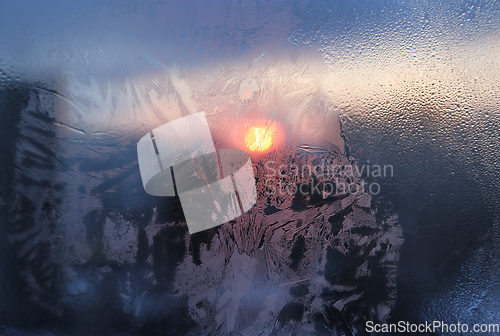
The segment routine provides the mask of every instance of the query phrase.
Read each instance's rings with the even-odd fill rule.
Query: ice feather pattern
[[[15,143],[6,158],[14,168],[5,175],[6,243],[16,262],[14,277],[28,288],[25,299],[50,316],[69,319],[82,331],[100,328],[110,333],[121,331],[152,335],[168,329],[174,334],[336,334],[361,334],[365,320],[386,321],[395,303],[397,265],[402,238],[396,215],[368,195],[269,195],[265,185],[265,162],[315,166],[322,160],[337,165],[355,164],[355,159],[333,144],[324,143],[320,146],[299,146],[305,141],[312,143],[325,136],[324,122],[331,114],[328,95],[322,86],[322,67],[320,62],[260,54],[247,64],[226,65],[202,72],[194,68],[167,66],[155,59],[143,57],[143,72],[128,78],[95,73],[84,78],[66,78],[63,86],[53,88],[34,85],[21,89],[6,89],[1,93],[12,102],[10,124],[4,123],[4,133]],[[257,117],[278,122],[289,135],[282,145],[255,160],[258,200],[256,206],[237,219],[205,232],[189,235],[178,198],[154,197],[144,193],[138,169],[136,143],[142,136],[161,124],[202,110],[206,112],[215,142],[221,146],[237,146],[238,130]],[[307,183],[310,178],[287,177],[287,184]],[[241,85],[247,85],[253,92],[240,99]],[[314,180],[319,184],[331,181],[325,177]]]

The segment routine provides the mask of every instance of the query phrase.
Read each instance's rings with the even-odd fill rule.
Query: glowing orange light
[[[250,128],[247,133],[245,137],[244,142],[245,146],[251,151],[261,152],[266,150],[270,148],[274,141],[275,132],[272,130],[276,127],[271,127],[267,125],[261,126],[255,126]]]

